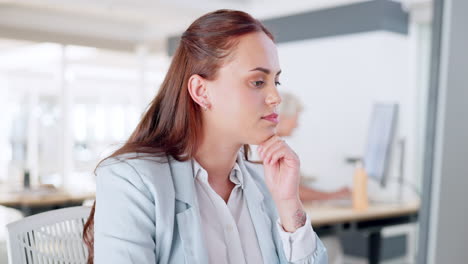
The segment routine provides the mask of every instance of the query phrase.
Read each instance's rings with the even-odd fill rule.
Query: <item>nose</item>
[[[281,102],[281,98],[277,90],[275,88],[274,91],[268,94],[267,98],[266,99],[266,103],[271,106],[275,107],[279,105]]]

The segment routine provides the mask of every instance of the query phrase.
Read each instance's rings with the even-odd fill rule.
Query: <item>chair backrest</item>
[[[82,238],[84,225],[89,215],[91,208],[83,206],[73,207],[55,210],[31,216],[7,225],[8,239],[8,258],[10,264],[65,263],[86,263],[88,254],[87,250]]]

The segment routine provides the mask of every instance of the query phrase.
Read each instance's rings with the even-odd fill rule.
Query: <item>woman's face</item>
[[[269,120],[262,118],[276,112],[276,107],[281,101],[277,88],[279,80],[280,69],[276,47],[272,40],[263,32],[246,34],[239,38],[239,42],[218,72],[215,80],[207,81],[208,98],[211,104],[210,110],[206,112],[206,121],[218,131],[241,144],[260,144],[276,133],[277,120]]]

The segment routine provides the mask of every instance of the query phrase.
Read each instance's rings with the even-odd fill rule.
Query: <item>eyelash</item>
[[[262,87],[265,82],[263,81],[254,81],[253,84],[255,87],[260,88]],[[276,81],[275,84],[277,86],[281,85],[282,84],[278,81]],[[262,83],[261,86],[257,85],[257,83],[261,83],[260,82]]]

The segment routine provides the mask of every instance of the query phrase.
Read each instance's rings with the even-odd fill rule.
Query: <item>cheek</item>
[[[258,111],[258,110],[261,106],[261,97],[260,93],[253,91],[249,91],[241,93],[240,98],[241,104],[245,109],[249,109],[251,111]]]
[[[238,85],[225,83],[223,84],[219,83],[217,87],[214,87],[216,91],[213,94],[213,107],[214,113],[216,117],[216,121],[221,125],[229,130],[242,128],[246,129],[246,124],[248,124],[249,112],[250,112],[249,107],[252,103],[252,99],[248,96],[242,90],[243,88]]]
[[[239,108],[239,113],[241,113],[246,121],[248,121],[246,125],[253,126],[258,126],[261,122],[261,116],[266,114],[269,111],[264,103],[263,95],[258,91],[252,90],[248,90],[240,95]]]
[[[217,104],[219,109],[225,114],[247,121],[248,120],[252,120],[252,118],[261,116],[263,110],[262,101],[262,97],[260,93],[248,88],[241,85],[236,86],[230,85],[232,86],[225,86],[221,89],[218,95],[219,99]]]
[[[266,114],[269,110],[265,102],[265,98],[260,90],[253,89],[241,84],[234,84],[232,83],[218,86],[214,98],[216,99],[215,108],[215,117],[217,125],[228,133],[234,133],[236,137],[240,137],[247,143],[251,144],[260,143],[272,136],[275,131],[275,127],[260,119],[262,115]]]
[[[238,101],[238,96],[237,87],[228,82],[216,82],[211,89],[211,95],[213,102],[213,104],[217,110],[218,111],[223,112],[232,108],[233,102]]]

